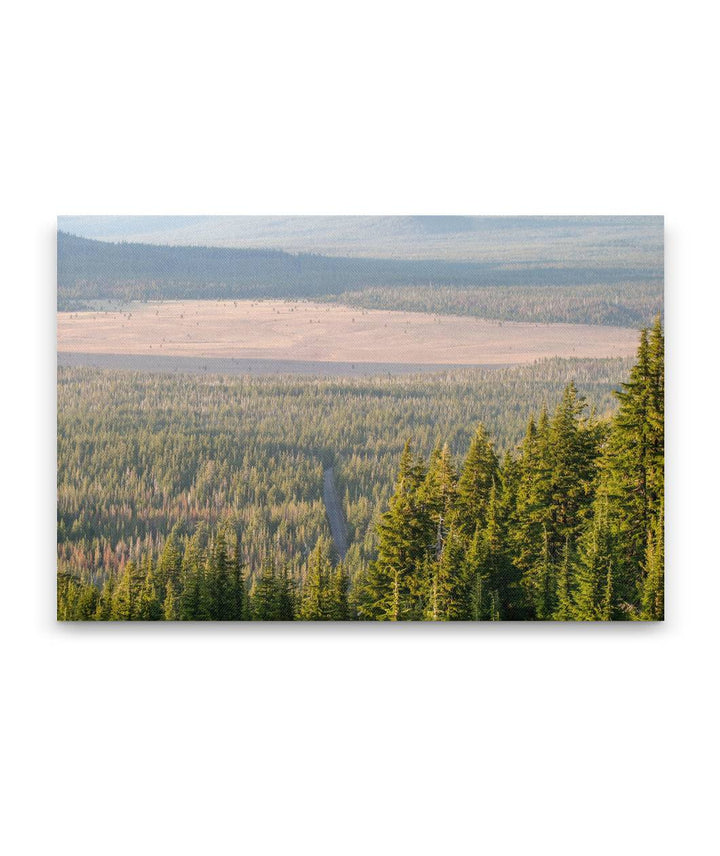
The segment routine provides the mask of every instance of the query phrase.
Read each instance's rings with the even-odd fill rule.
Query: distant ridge
[[[63,216],[58,218],[58,229],[80,236],[102,240],[183,246],[206,246],[279,249],[294,253],[311,253],[334,256],[498,262],[575,262],[583,265],[606,266],[610,263],[658,268],[662,266],[663,217],[524,216],[413,216]]]
[[[417,259],[344,257],[305,253],[292,253],[267,247],[251,248],[158,245],[129,242],[114,243],[84,238],[59,231],[58,236],[58,303],[62,306],[72,301],[95,299],[132,300],[187,298],[251,298],[274,297],[315,298],[378,286],[448,286],[461,289],[481,286],[608,285],[637,282],[662,281],[662,267],[637,264],[621,250],[606,256],[605,263],[582,263],[581,259],[568,258],[555,261],[517,258],[513,261],[458,261],[447,259]]]

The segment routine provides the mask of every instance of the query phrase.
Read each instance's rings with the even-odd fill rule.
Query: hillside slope
[[[58,228],[76,235],[103,240],[186,246],[197,245],[242,248],[267,248],[299,253],[315,253],[337,256],[500,262],[550,262],[554,264],[577,264],[604,267],[609,265],[644,267],[648,272],[662,270],[663,217],[502,217],[448,216],[128,216],[58,217]]]
[[[309,253],[291,254],[280,250],[197,246],[170,246],[99,241],[58,232],[58,307],[68,309],[82,308],[80,302],[91,300],[206,299],[233,298],[341,298],[360,293],[379,288],[391,293],[400,288],[430,289],[434,292],[443,287],[469,295],[472,289],[508,286],[534,289],[539,286],[583,289],[578,309],[569,315],[536,312],[523,320],[559,320],[636,326],[649,311],[656,312],[662,296],[662,271],[615,260],[605,266],[579,263],[532,261],[522,263],[453,261],[442,259],[380,259],[323,256]],[[449,301],[431,310],[459,314],[477,314],[471,304],[478,299],[471,295],[471,301]],[[485,317],[504,317],[500,290],[490,303],[483,301]],[[641,314],[631,299],[633,288],[640,289],[651,298],[643,301]],[[404,297],[393,302],[392,308],[424,308]],[[602,306],[588,314],[587,306],[601,298]]]

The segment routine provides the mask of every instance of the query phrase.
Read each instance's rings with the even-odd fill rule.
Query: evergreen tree
[[[237,580],[232,561],[228,553],[227,543],[225,533],[220,529],[216,533],[208,559],[205,577],[209,615],[209,620],[220,621],[239,619],[243,616],[237,614],[237,594],[235,587]]]
[[[394,493],[390,500],[388,511],[382,515],[378,528],[378,543],[377,560],[370,565],[359,607],[360,617],[381,620],[404,620],[422,618],[424,604],[422,598],[421,569],[427,555],[437,548],[437,534],[426,503],[427,491],[422,491],[426,471],[422,459],[415,459],[408,441],[403,451]]]
[[[491,590],[488,557],[488,544],[478,523],[466,555],[465,564],[467,611],[467,620],[488,620],[490,616]]]
[[[140,595],[144,580],[144,576],[135,563],[131,560],[126,565],[117,585],[114,590],[110,616],[111,620],[129,621],[138,619]]]
[[[99,593],[95,585],[78,580],[67,574],[58,574],[57,581],[57,619],[63,621],[85,621],[94,619],[99,599]]]
[[[349,619],[349,606],[348,602],[349,580],[343,563],[339,561],[330,576],[329,585],[329,603],[328,608],[329,616],[329,620],[340,621],[344,621]]]
[[[112,615],[113,601],[115,582],[115,576],[109,575],[104,582],[100,594],[94,615],[94,620],[101,621],[107,621],[112,620]]]
[[[454,510],[458,528],[469,542],[478,526],[484,527],[487,522],[487,508],[490,497],[490,490],[499,478],[498,461],[491,442],[482,423],[477,429],[471,440],[470,447],[457,483],[457,497]]]
[[[562,400],[556,411],[551,423],[548,439],[551,465],[549,545],[550,560],[556,563],[559,559],[567,537],[574,541],[587,520],[591,518],[591,508],[597,474],[597,460],[603,430],[593,421],[585,419],[586,399],[578,393],[574,383],[570,382],[564,391]]]
[[[661,513],[664,490],[664,339],[659,316],[651,332],[642,330],[636,361],[628,381],[617,394],[621,405],[613,421],[603,465],[604,488],[611,498],[611,525],[618,550],[619,570],[617,575],[618,597],[630,614],[635,616],[641,607],[640,600],[649,541],[657,519]]]
[[[437,561],[441,557],[449,528],[450,519],[456,502],[456,487],[457,477],[448,447],[446,443],[442,448],[436,447],[430,460],[425,478],[419,490],[419,500],[428,519],[428,535],[432,532],[434,544],[434,553]]]
[[[174,526],[165,542],[164,546],[157,565],[156,574],[156,582],[158,590],[163,596],[167,589],[168,582],[172,582],[174,590],[180,583],[182,563],[182,555],[178,547],[176,542],[178,526]]]
[[[464,574],[464,553],[459,535],[452,527],[448,533],[440,555],[433,559],[430,556],[426,557],[423,576],[428,580],[429,585],[425,600],[424,619],[438,621],[461,620],[466,617],[468,608],[468,595],[466,581]]]
[[[549,421],[547,411],[543,406],[538,424],[531,416],[521,448],[517,471],[516,505],[511,517],[512,549],[515,564],[521,573],[522,606],[519,617],[526,619],[537,617],[537,606],[543,590],[546,565],[546,532],[550,523],[551,481],[552,464],[549,447]]]
[[[608,504],[607,497],[602,497],[597,501],[592,527],[584,536],[581,543],[579,562],[575,572],[576,584],[574,598],[573,617],[579,621],[611,620],[614,616],[614,587],[613,583],[614,565],[613,547],[608,519]]]
[[[597,479],[597,461],[602,435],[602,427],[582,416],[587,404],[572,382],[565,387],[562,399],[551,421],[542,413],[534,443],[532,437],[527,438],[521,461],[522,475],[518,504],[519,523],[516,540],[519,566],[523,573],[522,584],[531,616],[543,620],[550,618],[557,607],[557,571],[567,539],[573,544],[587,525]]]
[[[240,548],[236,547],[235,556],[231,564],[230,599],[231,620],[248,620],[250,617],[250,608],[248,598],[247,587],[242,565],[240,560],[239,549]]]
[[[663,504],[661,499],[660,509],[647,543],[644,567],[644,578],[642,583],[640,619],[644,620],[659,621],[664,620],[664,530]]]
[[[303,584],[298,619],[306,621],[323,621],[332,619],[332,603],[330,597],[330,588],[331,566],[323,541],[319,541],[309,559],[305,579]]]
[[[166,621],[175,621],[179,619],[178,602],[178,596],[172,579],[169,579],[166,585],[163,607],[163,619]]]
[[[140,590],[138,600],[136,620],[148,621],[161,620],[163,615],[162,608],[158,594],[153,569],[152,557],[148,556],[144,578]]]
[[[493,483],[487,505],[486,524],[482,529],[478,525],[468,549],[465,560],[467,586],[465,618],[473,620],[490,620],[496,618],[513,617],[513,588],[516,582],[516,573],[508,554],[506,527],[500,517],[502,505],[499,500],[497,485]]]
[[[277,606],[276,608],[277,620],[284,621],[292,621],[295,617],[295,587],[287,566],[283,566],[280,572],[277,589]]]
[[[570,553],[570,539],[567,535],[562,558],[557,574],[557,580],[556,607],[553,616],[553,620],[564,621],[572,620],[573,616],[573,605],[571,588],[572,582],[571,556]]]
[[[201,523],[187,545],[183,556],[181,576],[181,591],[178,610],[180,620],[189,621],[202,621],[211,619],[209,592],[208,593],[204,570],[208,536],[207,527]]]
[[[288,606],[283,599],[286,594],[286,588],[282,577],[278,574],[274,560],[266,559],[259,574],[252,584],[250,595],[251,618],[256,621],[266,621],[291,620],[292,614],[288,615]]]

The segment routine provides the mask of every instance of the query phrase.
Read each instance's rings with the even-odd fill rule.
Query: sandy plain
[[[544,357],[624,357],[634,355],[639,337],[634,329],[591,325],[498,322],[469,317],[380,310],[365,310],[337,304],[276,300],[187,301],[130,303],[119,309],[57,313],[57,348],[60,353],[157,355],[206,358],[232,358],[334,362],[464,365],[502,365],[528,363]]]

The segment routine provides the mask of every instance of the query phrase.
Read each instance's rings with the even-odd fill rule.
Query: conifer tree
[[[549,421],[547,411],[544,405],[538,423],[531,417],[521,447],[517,470],[516,504],[511,516],[512,549],[515,565],[521,573],[521,589],[523,596],[519,617],[526,619],[537,617],[536,610],[542,586],[546,561],[545,553],[547,528],[550,522],[551,482],[552,465],[549,449]]]
[[[94,620],[99,621],[107,621],[111,620],[113,604],[113,598],[115,582],[115,577],[112,575],[108,575],[103,584],[94,615]]]
[[[162,617],[162,606],[159,599],[153,569],[152,557],[149,554],[146,564],[146,568],[139,594],[137,608],[136,620],[149,621],[160,620]]]
[[[349,580],[343,562],[338,562],[330,577],[329,584],[329,619],[336,621],[344,621],[349,619],[349,606],[348,602]]]
[[[388,511],[382,515],[378,528],[378,543],[377,560],[370,565],[360,600],[359,611],[362,618],[381,620],[403,620],[420,618],[423,612],[421,570],[426,556],[436,548],[437,533],[434,529],[422,489],[426,472],[424,463],[413,455],[410,443],[406,442],[402,456],[394,493],[390,500]]]
[[[250,617],[250,610],[246,582],[239,553],[239,549],[237,546],[234,558],[231,562],[230,583],[230,608],[231,612],[230,616],[231,620],[248,620]]]
[[[163,605],[163,619],[166,621],[175,621],[179,619],[178,604],[178,598],[175,587],[172,579],[168,579],[166,587]]]
[[[425,478],[419,490],[419,501],[428,520],[428,538],[432,535],[434,543],[433,547],[436,560],[439,560],[442,554],[456,500],[456,489],[457,477],[448,447],[446,443],[442,448],[436,447],[430,460]]]
[[[614,586],[613,582],[614,566],[613,547],[608,519],[608,497],[601,497],[596,504],[592,527],[582,538],[579,561],[576,570],[573,615],[574,619],[580,621],[611,620],[614,616]]]
[[[455,505],[455,516],[459,530],[469,541],[479,525],[484,528],[487,522],[487,507],[490,497],[490,490],[497,480],[499,475],[498,460],[484,426],[480,424],[472,438],[467,456],[457,483],[457,497]]]
[[[429,555],[425,561],[424,575],[429,583],[427,593],[424,599],[425,604],[424,619],[437,621],[461,620],[466,617],[468,608],[468,596],[466,580],[464,576],[464,553],[459,535],[452,527],[448,533],[440,555],[433,559]]]
[[[642,583],[640,616],[641,620],[660,621],[664,619],[664,561],[663,504],[661,499],[660,509],[647,543],[644,567],[644,578]]]
[[[488,557],[488,544],[478,523],[466,554],[465,567],[467,610],[467,619],[472,620],[487,620],[490,616],[491,590]]]
[[[295,615],[295,591],[293,579],[291,577],[287,565],[283,565],[280,571],[277,589],[277,606],[276,608],[277,620],[284,621],[290,621],[294,619]]]
[[[570,552],[570,540],[569,535],[567,535],[561,563],[558,568],[557,577],[556,607],[552,619],[559,621],[568,621],[573,619],[573,605],[571,589],[572,581],[571,559]]]
[[[631,371],[629,380],[617,394],[621,404],[613,420],[603,464],[603,486],[612,499],[610,512],[613,533],[618,549],[617,596],[631,615],[638,615],[649,539],[663,502],[664,480],[664,339],[659,316],[651,332],[642,330],[636,362]]]
[[[572,380],[565,388],[562,399],[551,422],[548,438],[551,464],[550,483],[550,519],[548,527],[550,560],[558,562],[567,537],[574,541],[590,515],[597,473],[598,448],[602,433],[596,423],[586,420],[583,415],[587,406],[585,398],[578,393]]]
[[[201,522],[187,545],[183,556],[181,576],[182,580],[178,611],[180,620],[191,621],[210,620],[210,599],[208,595],[204,569],[208,534],[206,525]]]
[[[163,598],[166,591],[168,582],[172,582],[174,590],[178,586],[180,582],[182,563],[182,555],[178,547],[176,542],[178,526],[174,526],[165,542],[162,552],[158,561],[156,572],[156,582],[158,589]]]
[[[78,599],[77,612],[77,616],[78,620],[83,621],[93,620],[99,599],[99,592],[97,588],[94,584],[88,583],[82,586]]]
[[[99,598],[99,593],[95,585],[79,580],[68,574],[57,574],[57,619],[63,621],[82,621],[93,620]]]
[[[139,571],[134,561],[128,561],[114,591],[110,617],[113,620],[128,621],[137,620],[140,596],[140,592],[144,581],[144,575]]]
[[[494,617],[515,617],[512,601],[513,589],[516,582],[516,573],[508,554],[506,527],[500,516],[502,506],[498,496],[497,485],[493,483],[487,505],[486,523],[483,529],[478,525],[465,557],[466,579],[466,618],[476,620],[490,620]]]
[[[332,605],[330,599],[330,578],[331,572],[330,563],[322,540],[320,540],[309,559],[305,579],[303,584],[298,619],[306,621],[318,621],[331,620],[332,614]]]
[[[274,559],[269,558],[264,561],[259,574],[253,582],[250,593],[250,607],[252,620],[259,621],[270,621],[281,620],[279,613],[279,593],[280,587]]]
[[[236,594],[234,587],[236,580],[234,573],[233,564],[228,554],[227,542],[224,531],[220,528],[216,533],[208,559],[205,577],[210,620],[223,621],[236,619]]]

